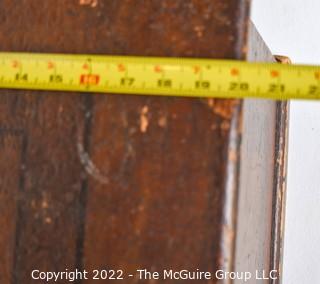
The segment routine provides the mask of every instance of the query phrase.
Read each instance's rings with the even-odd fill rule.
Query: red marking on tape
[[[119,64],[118,67],[119,72],[125,72],[126,71],[126,67],[122,64]]]
[[[201,71],[201,70],[200,66],[194,66],[193,69],[194,69],[194,73],[197,74]]]
[[[90,69],[89,68],[89,64],[85,63],[86,64],[83,64],[82,68],[86,70]]]
[[[53,62],[49,61],[48,64],[48,69],[52,69],[56,66],[55,65]]]
[[[82,74],[80,77],[80,84],[85,85],[98,85],[100,80],[100,76],[99,75],[89,74]]]
[[[232,76],[239,76],[240,72],[239,69],[235,68],[231,69],[231,72],[230,72]]]
[[[19,61],[15,60],[12,62],[12,67],[14,68],[18,68],[20,65]]]
[[[271,77],[276,78],[278,78],[280,75],[279,71],[273,70],[270,72]]]
[[[158,65],[156,67],[155,65],[154,71],[157,73],[162,73],[163,71],[162,67]]]

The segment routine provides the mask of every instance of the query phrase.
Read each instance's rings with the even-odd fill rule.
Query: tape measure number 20
[[[273,63],[251,63],[239,61],[225,60],[174,58],[139,57],[83,55],[16,53],[0,53],[0,88],[47,90],[62,91],[74,91],[98,93],[112,93],[146,95],[156,95],[194,97],[239,98],[246,98],[250,97],[274,99],[320,99],[320,66],[285,65]]]

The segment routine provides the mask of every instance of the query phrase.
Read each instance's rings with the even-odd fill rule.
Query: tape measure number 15
[[[23,53],[0,53],[0,88],[26,89],[64,91],[74,91],[98,93],[112,93],[146,95],[156,95],[190,97],[244,98],[250,97],[274,99],[320,99],[320,66],[285,65],[273,63],[250,63],[241,61],[223,60],[177,58],[139,57],[85,55],[44,54]]]

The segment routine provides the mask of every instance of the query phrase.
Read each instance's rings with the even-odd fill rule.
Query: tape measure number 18
[[[273,63],[250,63],[241,61],[223,60],[177,58],[137,57],[114,56],[80,55],[48,54],[18,53],[0,53],[0,88],[26,89],[64,91],[74,91],[98,93],[112,93],[146,95],[156,95],[194,97],[241,98],[249,97],[275,99],[320,99],[320,66],[285,65]]]

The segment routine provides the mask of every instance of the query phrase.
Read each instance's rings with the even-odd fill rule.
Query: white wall
[[[320,103],[313,102],[292,101],[291,106],[289,136],[289,154],[287,200],[286,217],[283,284],[313,284],[320,283],[319,277],[320,269]],[[268,45],[274,54],[281,54],[289,56],[296,63],[315,64],[320,66],[320,0],[253,0],[252,19]]]

